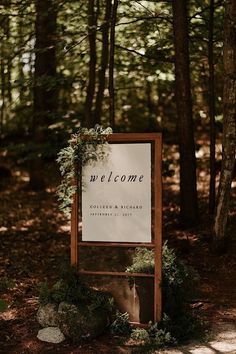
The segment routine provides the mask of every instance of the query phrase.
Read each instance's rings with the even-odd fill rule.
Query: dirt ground
[[[0,293],[1,297],[8,303],[8,310],[0,314],[0,353],[8,354],[49,353],[79,353],[83,354],[94,353],[128,353],[131,349],[117,345],[116,340],[107,334],[89,343],[78,346],[73,345],[66,341],[58,345],[41,342],[37,339],[37,334],[40,327],[35,318],[38,306],[38,296],[40,283],[46,280],[50,282],[56,278],[60,264],[69,256],[69,232],[70,226],[58,209],[54,183],[44,192],[33,192],[26,189],[28,177],[26,171],[15,169],[12,177],[0,192],[0,277],[6,277],[14,283],[13,289]],[[171,178],[165,178],[164,183],[163,218],[164,224],[164,237],[177,252],[197,269],[200,275],[201,295],[192,305],[207,325],[209,332],[222,325],[232,327],[236,321],[236,197],[236,189],[234,185],[229,220],[229,233],[232,239],[227,253],[221,256],[213,255],[210,250],[210,226],[206,216],[207,212],[207,199],[204,192],[206,187],[204,183],[207,183],[206,177],[201,170],[199,178],[201,184],[199,187],[201,220],[198,227],[187,231],[180,230],[178,223],[178,199],[177,182]],[[172,353],[194,353],[225,353],[212,346],[212,351],[204,352],[196,352],[184,347],[183,351]]]

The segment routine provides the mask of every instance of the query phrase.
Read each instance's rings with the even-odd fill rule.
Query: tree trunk
[[[0,44],[0,58],[1,92],[1,99],[0,124],[0,135],[4,135],[4,126],[7,120],[7,112],[6,108],[7,104],[8,96],[9,91],[8,90],[10,83],[8,80],[9,69],[8,65],[9,59],[9,50],[8,45],[10,33],[10,20],[8,14],[0,14],[2,36]],[[8,12],[9,8],[9,3],[7,0],[3,0],[1,4],[3,8]]]
[[[1,103],[0,120],[0,136],[3,136],[4,132],[4,127],[5,109],[5,68],[4,61],[1,57],[0,63],[1,79]],[[2,56],[3,50],[2,45],[0,45],[0,46],[0,52]]]
[[[101,29],[102,35],[102,48],[101,61],[100,68],[98,74],[98,91],[97,89],[95,108],[93,125],[97,124],[101,124],[102,107],[103,103],[105,85],[106,81],[106,71],[108,63],[109,51],[109,33],[110,23],[111,9],[112,1],[110,0],[106,0],[106,4],[104,21]]]
[[[195,225],[198,220],[198,206],[197,199],[196,176],[196,166],[195,149],[193,129],[192,104],[190,86],[189,58],[188,39],[188,32],[187,11],[186,0],[173,0],[172,4],[173,8],[173,24],[174,36],[175,58],[176,93],[177,110],[178,118],[179,143],[180,153],[180,220],[182,225],[186,227]]]
[[[52,123],[56,113],[57,101],[57,92],[55,83],[56,69],[56,52],[55,48],[56,38],[56,20],[57,16],[56,7],[52,0],[36,0],[35,4],[36,8],[35,37],[35,58],[34,73],[33,108],[32,137],[34,145],[33,158],[30,164],[30,182],[29,184],[32,189],[44,189],[43,166],[43,161],[42,152],[43,146],[47,138],[46,135],[48,126]]]
[[[12,100],[12,84],[11,80],[12,76],[12,61],[10,57],[10,53],[8,53],[7,58],[7,64],[6,62],[7,70],[7,95],[8,103],[11,104]],[[6,29],[6,44],[9,43],[11,36],[11,24],[9,16],[8,17]],[[7,5],[9,11],[10,7],[10,1]]]
[[[223,111],[223,130],[222,153],[222,166],[216,206],[213,230],[213,248],[219,253],[224,252],[227,246],[228,237],[226,231],[227,220],[229,207],[231,187],[235,162],[236,146],[236,4],[235,0],[226,0],[225,3],[224,38],[224,51],[223,55],[224,71]]]
[[[110,45],[109,66],[109,82],[108,86],[109,92],[109,101],[110,121],[110,125],[113,129],[114,131],[115,127],[115,101],[114,80],[114,65],[115,45],[115,29],[117,13],[118,3],[119,5],[119,0],[114,0],[114,4],[112,6],[111,24],[110,35]]]
[[[210,0],[210,7],[208,41],[208,55],[209,77],[209,94],[208,92],[209,98],[209,107],[210,129],[210,172],[209,205],[209,212],[210,216],[213,216],[215,207],[215,179],[216,175],[215,162],[215,95],[214,62],[214,20],[214,0]]]
[[[92,114],[93,103],[95,91],[96,79],[96,64],[97,60],[96,45],[96,38],[97,20],[94,7],[95,7],[95,0],[89,0],[88,7],[88,33],[89,43],[90,55],[89,68],[88,83],[86,96],[85,109],[85,120],[84,125],[87,127],[91,127],[93,123]]]

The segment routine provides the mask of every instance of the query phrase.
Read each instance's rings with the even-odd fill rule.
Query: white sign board
[[[109,144],[108,149],[108,157],[103,161],[98,161],[83,168],[83,183],[85,187],[82,193],[82,241],[107,242],[151,242],[151,143],[133,143]]]

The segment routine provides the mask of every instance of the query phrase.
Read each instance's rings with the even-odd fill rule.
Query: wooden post
[[[162,195],[161,162],[162,140],[160,135],[159,139],[155,139],[155,148],[154,179],[154,206],[155,210],[154,223],[155,250],[154,255],[155,253],[155,262],[154,285],[154,322],[158,322],[161,320],[162,308],[162,293],[161,289],[162,269]]]
[[[77,266],[78,262],[78,195],[77,191],[76,191],[73,198],[73,201],[71,213],[71,265],[73,266]]]

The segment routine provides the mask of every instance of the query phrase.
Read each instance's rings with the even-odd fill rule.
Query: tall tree
[[[101,59],[100,66],[98,74],[98,90],[97,90],[95,106],[94,119],[93,123],[96,124],[100,124],[101,122],[102,109],[106,79],[106,72],[108,64],[109,52],[109,33],[111,14],[112,0],[106,0],[105,3],[105,14],[103,23],[101,27],[102,37],[102,46]]]
[[[97,16],[95,12],[95,0],[88,0],[88,28],[89,50],[89,65],[88,82],[86,95],[85,110],[85,126],[90,127],[92,124],[93,119],[92,118],[92,110],[96,84],[96,68],[97,58],[96,43],[97,21]]]
[[[35,5],[36,10],[35,33],[35,52],[33,106],[32,136],[34,145],[34,157],[30,164],[30,187],[34,189],[40,189],[44,188],[42,151],[43,143],[47,140],[46,133],[49,124],[51,124],[56,111],[57,101],[57,93],[55,81],[56,71],[56,51],[55,47],[56,39],[56,28],[57,10],[53,0],[36,0]]]
[[[110,33],[110,43],[109,64],[109,82],[108,86],[109,92],[109,104],[110,118],[110,124],[113,129],[115,128],[115,100],[114,79],[114,66],[115,46],[115,29],[117,13],[118,3],[119,5],[119,0],[114,0],[114,2],[112,5]]]
[[[195,149],[193,129],[192,106],[190,83],[189,54],[189,48],[187,10],[187,0],[173,0],[172,4],[173,10],[173,24],[174,36],[175,58],[176,93],[176,97],[178,120],[179,141],[180,155],[180,213],[181,223],[185,226],[191,226],[197,223],[198,219],[198,206],[197,199],[196,176],[196,166]]]
[[[0,95],[1,99],[0,122],[0,134],[3,135],[3,128],[7,115],[6,106],[9,101],[11,101],[11,92],[9,88],[10,86],[10,75],[9,71],[10,65],[8,49],[8,45],[10,34],[10,19],[8,13],[9,7],[9,3],[7,0],[3,0],[1,5],[5,11],[0,16],[1,35],[0,44],[0,67],[1,89]]]
[[[215,129],[215,86],[214,63],[214,6],[215,0],[210,0],[209,18],[208,41],[208,55],[209,77],[209,90],[208,94],[210,125],[210,177],[209,200],[209,213],[211,216],[214,214],[215,204],[215,179],[216,175],[215,160],[215,134],[216,136]]]
[[[224,49],[223,53],[224,71],[223,114],[223,130],[222,153],[222,166],[216,206],[213,230],[213,244],[216,251],[223,252],[227,245],[227,236],[226,229],[229,205],[231,187],[235,162],[236,146],[236,4],[235,0],[225,0],[225,7],[224,32]]]

